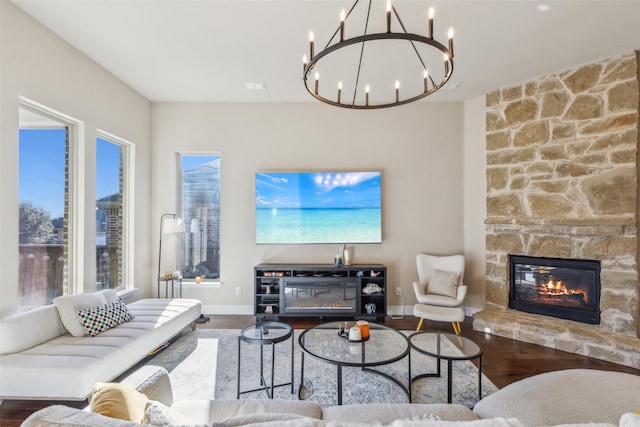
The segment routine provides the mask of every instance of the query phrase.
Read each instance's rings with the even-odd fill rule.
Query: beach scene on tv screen
[[[265,172],[256,174],[255,182],[256,200],[256,243],[261,244],[330,243],[381,243],[381,172]]]

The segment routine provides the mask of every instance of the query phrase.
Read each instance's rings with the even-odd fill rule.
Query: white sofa
[[[150,352],[176,335],[189,325],[195,328],[195,320],[201,315],[201,301],[189,299],[144,299],[126,305],[133,319],[105,331],[96,336],[73,336],[64,325],[57,305],[52,304],[0,320],[0,402],[4,399],[37,400],[84,400],[89,397],[96,382],[105,382],[114,379],[146,356]],[[118,299],[115,291],[109,290],[75,297],[88,299],[89,306],[97,301]],[[73,308],[83,308],[77,300]]]
[[[308,401],[246,399],[236,400],[178,400],[174,402],[169,377],[164,368],[147,365],[122,382],[143,393],[145,401],[134,403],[142,406],[139,413],[152,412],[151,416],[145,415],[143,421],[150,425],[195,426],[261,426],[363,427],[367,426],[412,427],[532,427],[546,426],[603,427],[640,427],[640,414],[633,413],[640,408],[640,377],[630,374],[582,369],[563,370],[534,376],[511,384],[481,400],[472,410],[464,406],[455,404],[386,404],[378,403],[323,407]],[[63,426],[110,427],[139,427],[138,422],[112,418],[85,410],[59,405],[54,405],[37,411],[24,421],[22,427],[59,427]],[[108,404],[123,406],[116,398]]]

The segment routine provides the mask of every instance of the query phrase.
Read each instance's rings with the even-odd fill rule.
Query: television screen
[[[255,180],[256,204],[256,243],[261,244],[359,243],[381,243],[381,172],[346,172],[268,172],[256,173]]]

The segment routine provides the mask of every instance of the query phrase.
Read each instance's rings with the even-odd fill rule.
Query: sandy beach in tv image
[[[380,243],[382,239],[381,234],[381,172],[348,172],[266,172],[256,173],[255,181],[256,201],[256,244],[362,243]]]

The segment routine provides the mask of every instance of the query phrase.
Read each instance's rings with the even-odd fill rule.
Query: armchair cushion
[[[434,294],[427,294],[418,299],[419,303],[433,306],[448,307],[458,307],[462,304],[460,300],[440,295]]]
[[[452,298],[456,298],[459,279],[459,274],[454,272],[440,270],[435,268],[428,286],[427,293],[432,294],[440,295]]]

